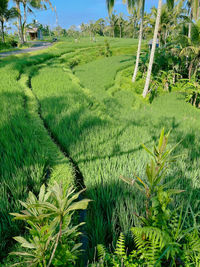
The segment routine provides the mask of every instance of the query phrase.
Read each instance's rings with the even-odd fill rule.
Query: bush
[[[16,39],[12,36],[7,36],[6,39],[6,43],[11,47],[17,47],[18,45],[18,43]]]
[[[20,202],[25,209],[20,214],[16,213],[11,213],[14,217],[15,220],[23,220],[30,226],[27,228],[29,231],[29,237],[26,239],[20,236],[14,237],[14,239],[22,245],[20,246],[26,249],[22,252],[12,252],[11,255],[19,256],[19,261],[18,265],[28,266],[30,264],[37,266],[74,266],[77,256],[80,251],[81,243],[76,243],[77,237],[81,234],[77,230],[82,223],[73,227],[71,224],[72,215],[75,210],[83,210],[87,208],[89,201],[87,198],[79,201],[74,202],[83,191],[74,194],[75,190],[72,188],[67,188],[61,184],[55,183],[47,188],[43,185],[40,190],[38,199],[31,191],[26,202]]]
[[[103,265],[105,262],[109,266],[133,266],[131,267],[142,266],[199,266],[200,262],[200,250],[199,227],[196,222],[196,217],[190,208],[190,210],[193,215],[193,222],[188,215],[188,210],[189,204],[186,206],[185,215],[181,207],[174,209],[169,205],[173,202],[174,195],[184,192],[181,190],[168,188],[172,181],[165,183],[165,176],[169,168],[171,162],[174,162],[178,156],[170,156],[177,145],[170,149],[166,149],[168,141],[169,133],[166,136],[163,129],[161,133],[158,146],[154,146],[153,152],[143,145],[143,147],[152,158],[151,162],[146,165],[146,173],[147,179],[142,179],[136,176],[134,180],[127,178],[121,177],[121,179],[130,185],[136,187],[143,192],[145,196],[145,200],[144,204],[146,212],[146,216],[135,215],[140,219],[141,227],[134,227],[131,229],[133,236],[136,249],[129,253],[125,246],[125,239],[123,234],[120,235],[114,254],[108,253],[101,244],[97,247],[99,263]],[[95,262],[92,266],[99,266]]]

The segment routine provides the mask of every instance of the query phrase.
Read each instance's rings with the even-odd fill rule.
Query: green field
[[[18,200],[24,200],[27,196],[29,189],[37,193],[41,184],[50,180],[66,179],[69,184],[76,183],[75,166],[69,161],[69,156],[80,170],[84,180],[87,198],[93,200],[88,209],[86,219],[86,232],[89,240],[87,253],[89,260],[93,259],[95,246],[100,243],[108,247],[111,243],[115,244],[120,232],[123,231],[127,237],[127,242],[131,244],[130,231],[131,226],[138,225],[138,220],[134,213],[144,213],[143,196],[138,190],[123,183],[119,177],[134,177],[134,173],[143,178],[145,171],[144,167],[148,159],[141,147],[142,142],[149,147],[153,146],[164,126],[166,130],[172,130],[169,145],[173,145],[182,140],[176,151],[183,155],[171,170],[166,179],[177,178],[175,187],[186,191],[176,198],[175,206],[186,203],[190,195],[194,212],[200,199],[199,191],[200,159],[199,145],[200,141],[199,129],[200,127],[199,110],[186,103],[184,94],[177,92],[166,93],[155,99],[151,105],[140,98],[143,87],[143,80],[138,80],[134,85],[130,82],[134,64],[137,45],[137,41],[130,39],[118,40],[110,40],[112,57],[106,57],[101,54],[101,50],[104,45],[104,39],[99,38],[96,43],[92,43],[85,39],[76,44],[72,41],[61,42],[44,51],[21,56],[7,58],[0,61],[0,92],[1,96],[0,117],[0,150],[1,154],[0,163],[0,202],[1,210],[0,233],[0,258],[6,256],[9,251],[9,245],[13,245],[12,237],[20,233],[24,226],[12,221],[9,212],[20,211],[20,205]]]

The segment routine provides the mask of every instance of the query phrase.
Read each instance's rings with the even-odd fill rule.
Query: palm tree
[[[8,9],[8,0],[1,0],[0,3],[0,20],[1,24],[2,38],[2,42],[5,43],[4,25],[4,23],[13,18],[17,17],[18,15],[18,13],[16,9],[14,8]]]
[[[137,75],[139,63],[141,51],[141,47],[143,35],[143,26],[144,16],[145,0],[123,0],[123,3],[126,3],[128,8],[129,13],[132,13],[134,9],[135,5],[138,5],[138,10],[140,10],[141,16],[140,30],[139,34],[139,38],[137,54],[136,63],[132,80],[134,83]],[[107,7],[109,12],[111,13],[114,5],[115,4],[115,0],[107,0]]]
[[[17,24],[18,28],[18,32],[20,40],[22,44],[24,43],[23,28],[22,19],[20,6],[21,0],[14,0],[15,4],[16,4],[16,8],[19,15],[18,18],[18,26]]]
[[[142,40],[143,36],[143,32],[144,16],[145,0],[141,0],[140,2],[141,8],[140,7],[141,17],[140,29],[139,36],[139,40],[138,44],[137,55],[135,67],[133,76],[132,81],[133,82],[135,82],[138,70],[139,63],[141,51]]]
[[[151,75],[153,65],[154,61],[154,58],[156,46],[158,35],[159,28],[161,15],[162,9],[162,0],[159,0],[158,3],[157,15],[155,27],[154,31],[154,35],[153,39],[151,52],[150,57],[149,65],[147,73],[146,81],[145,86],[143,92],[143,97],[145,98],[147,96],[149,88]],[[169,0],[167,1],[168,7],[172,8],[174,5],[174,0]]]
[[[131,12],[130,17],[129,15],[129,20],[124,30],[128,32],[130,37],[135,38],[136,38],[138,31],[139,31],[138,28],[139,23],[138,14],[136,7],[134,7]]]
[[[52,4],[50,0],[14,0],[14,1],[16,4],[16,9],[17,9],[19,14],[18,23],[18,30],[21,43],[24,43],[26,39],[26,34],[25,34],[27,18],[27,10],[29,13],[33,13],[33,12],[32,8],[39,9],[43,9],[41,8],[47,9],[46,4],[48,4],[51,8],[53,10]],[[23,23],[22,21],[22,17],[21,13],[20,4],[24,5],[23,6],[24,12]]]
[[[26,30],[27,14],[27,10],[29,13],[33,13],[33,9],[47,9],[46,3],[52,10],[53,12],[54,10],[52,4],[50,0],[21,0],[22,4],[23,4],[24,12],[24,16],[23,29],[24,39],[26,42]]]
[[[118,23],[118,16],[114,14],[113,14],[109,16],[109,20],[110,26],[112,33],[112,37],[115,38],[115,34]]]
[[[119,25],[120,38],[122,38],[122,29],[124,22],[123,15],[121,12],[118,17],[118,27]]]
[[[188,34],[188,38],[191,38],[192,21],[194,19],[196,21],[198,20],[199,16],[200,1],[198,0],[187,0],[187,4],[189,12],[189,16],[190,20]]]

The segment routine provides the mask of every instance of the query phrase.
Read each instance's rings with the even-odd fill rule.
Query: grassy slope
[[[113,84],[117,70],[121,69],[122,64],[129,65],[131,57],[120,56],[107,59],[101,59],[76,68],[76,74],[81,80],[82,88],[70,71],[64,72],[62,68],[51,68],[47,67],[39,72],[32,80],[33,88],[41,103],[43,117],[62,145],[70,154],[79,166],[84,176],[88,196],[94,200],[89,209],[87,219],[87,225],[90,241],[90,248],[99,243],[108,243],[117,237],[118,231],[122,230],[128,232],[132,224],[136,223],[133,212],[142,212],[141,197],[139,193],[123,184],[119,179],[120,175],[133,177],[134,172],[143,177],[146,157],[139,144],[144,143],[149,146],[156,140],[162,127],[173,130],[171,137],[171,145],[184,138],[184,140],[177,150],[186,155],[180,160],[169,175],[169,179],[174,176],[178,179],[176,186],[191,192],[191,188],[196,188],[193,194],[198,195],[199,157],[198,144],[200,140],[198,135],[199,123],[199,112],[184,101],[184,96],[174,93],[160,97],[151,105],[144,105],[141,109],[134,110],[134,93],[129,90],[120,90],[113,96],[109,92],[108,87]],[[183,197],[187,200],[187,192]]]
[[[24,55],[20,57],[13,57],[1,61],[0,66],[0,97],[1,101],[0,112],[0,170],[0,204],[1,210],[0,233],[0,258],[6,255],[8,246],[13,236],[19,234],[21,224],[13,222],[8,212],[19,211],[20,207],[19,200],[25,200],[29,190],[37,192],[41,184],[50,179],[64,179],[70,183],[72,183],[74,179],[73,171],[68,159],[64,157],[57,147],[52,141],[44,127],[38,115],[38,105],[36,100],[30,89],[26,87],[27,77],[24,73],[31,73],[27,67],[40,63],[48,59],[58,56],[58,51],[61,53],[68,50],[66,47],[57,50],[57,46],[62,48],[61,44],[42,53],[38,52],[32,56],[28,57]],[[20,75],[22,75],[19,81]]]
[[[6,255],[10,247],[8,244],[12,243],[12,237],[20,233],[21,224],[14,222],[8,212],[19,211],[20,207],[19,200],[25,200],[29,190],[37,192],[41,184],[52,179],[64,179],[70,183],[74,181],[74,173],[68,159],[64,157],[58,148],[52,141],[50,137],[38,115],[39,106],[36,100],[30,89],[27,88],[27,80],[32,76],[36,74],[41,65],[47,61],[50,66],[51,61],[61,57],[71,53],[76,55],[80,48],[88,48],[88,43],[86,40],[75,45],[71,40],[64,43],[59,43],[47,50],[24,55],[13,56],[0,60],[0,93],[1,97],[0,118],[0,152],[1,156],[0,161],[0,206],[1,210],[0,233],[0,258]],[[93,47],[97,46],[97,44],[91,43],[89,46]],[[98,45],[103,43],[100,39]]]
[[[38,52],[28,58],[26,55],[2,61],[0,77],[0,91],[2,102],[0,116],[1,131],[0,129],[1,155],[0,163],[1,181],[1,225],[0,238],[3,249],[5,241],[18,232],[16,225],[11,221],[8,212],[19,208],[18,199],[25,198],[29,189],[37,190],[42,181],[47,178],[50,169],[54,169],[56,179],[61,165],[68,172],[67,176],[74,178],[69,164],[49,138],[36,113],[37,103],[30,91],[25,89],[23,84],[17,82],[20,73],[32,77],[33,88],[39,99],[42,107],[42,115],[63,148],[68,151],[83,173],[88,196],[95,201],[90,205],[87,218],[87,225],[90,241],[89,246],[93,247],[98,243],[111,243],[113,235],[115,240],[120,230],[129,231],[131,224],[136,223],[133,212],[142,212],[141,195],[137,192],[122,183],[119,179],[120,175],[132,177],[134,172],[141,176],[145,173],[143,168],[146,156],[139,145],[143,142],[150,147],[163,126],[173,129],[171,143],[175,143],[183,137],[184,140],[177,150],[185,154],[168,176],[178,178],[176,186],[187,190],[184,196],[186,200],[189,193],[193,190],[193,206],[199,197],[198,182],[199,172],[199,154],[198,147],[199,111],[187,104],[181,94],[171,94],[160,97],[151,105],[146,105],[139,109],[134,109],[137,103],[134,92],[139,89],[134,87],[127,90],[123,84],[118,85],[117,90],[110,90],[109,86],[113,85],[117,71],[126,66],[132,64],[132,56],[114,56],[122,53],[132,54],[135,49],[128,47],[134,40],[113,40],[112,45],[114,54],[113,58],[99,59],[94,62],[79,66],[75,70],[81,82],[81,86],[75,76],[67,68],[69,60],[73,60],[74,56],[78,58],[81,63],[88,62],[96,56],[95,47],[104,42],[100,39],[96,44],[90,43],[86,40],[78,44],[71,42],[57,45],[47,51]],[[93,51],[88,50],[88,46],[94,47]],[[92,258],[93,251],[89,250]],[[87,50],[78,50],[83,47]],[[45,65],[46,60],[50,60]]]

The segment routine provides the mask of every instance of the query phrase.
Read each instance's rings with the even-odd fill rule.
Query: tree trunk
[[[161,14],[162,6],[162,0],[159,0],[157,14],[156,23],[155,27],[153,40],[151,52],[150,56],[150,60],[147,74],[146,81],[143,93],[143,97],[145,98],[147,96],[149,88],[150,81],[151,75],[154,59],[155,52],[157,40],[159,27]]]
[[[191,32],[192,24],[190,22],[189,24],[188,37],[190,40],[191,38]]]
[[[20,4],[19,0],[17,0],[16,3],[16,7],[19,13],[18,22],[19,27],[18,31],[19,29],[19,34],[20,40],[22,44],[24,43],[23,30],[21,17]]]
[[[122,28],[120,23],[120,38],[122,38]]]
[[[189,25],[188,34],[188,38],[191,39],[191,32],[192,28],[192,24],[190,21]],[[192,20],[192,9],[190,12],[190,20]]]
[[[193,105],[194,106],[196,107],[196,103],[198,95],[198,91],[197,93],[196,91],[194,100]]]
[[[1,21],[2,37],[2,42],[5,43],[5,39],[4,30],[4,21]]]
[[[167,43],[168,31],[166,28],[165,37],[165,46]]]
[[[23,5],[24,11],[24,20],[23,33],[24,41],[26,42],[27,41],[26,36],[26,28],[27,14],[26,4],[24,1]]]
[[[143,2],[143,4],[141,18],[140,30],[139,35],[139,40],[137,54],[136,63],[133,76],[132,78],[132,82],[135,82],[138,70],[139,63],[141,51],[141,47],[143,34],[143,30],[144,14],[144,8],[145,0]]]
[[[189,80],[191,80],[192,73],[193,65],[193,61],[192,61],[189,66]]]

